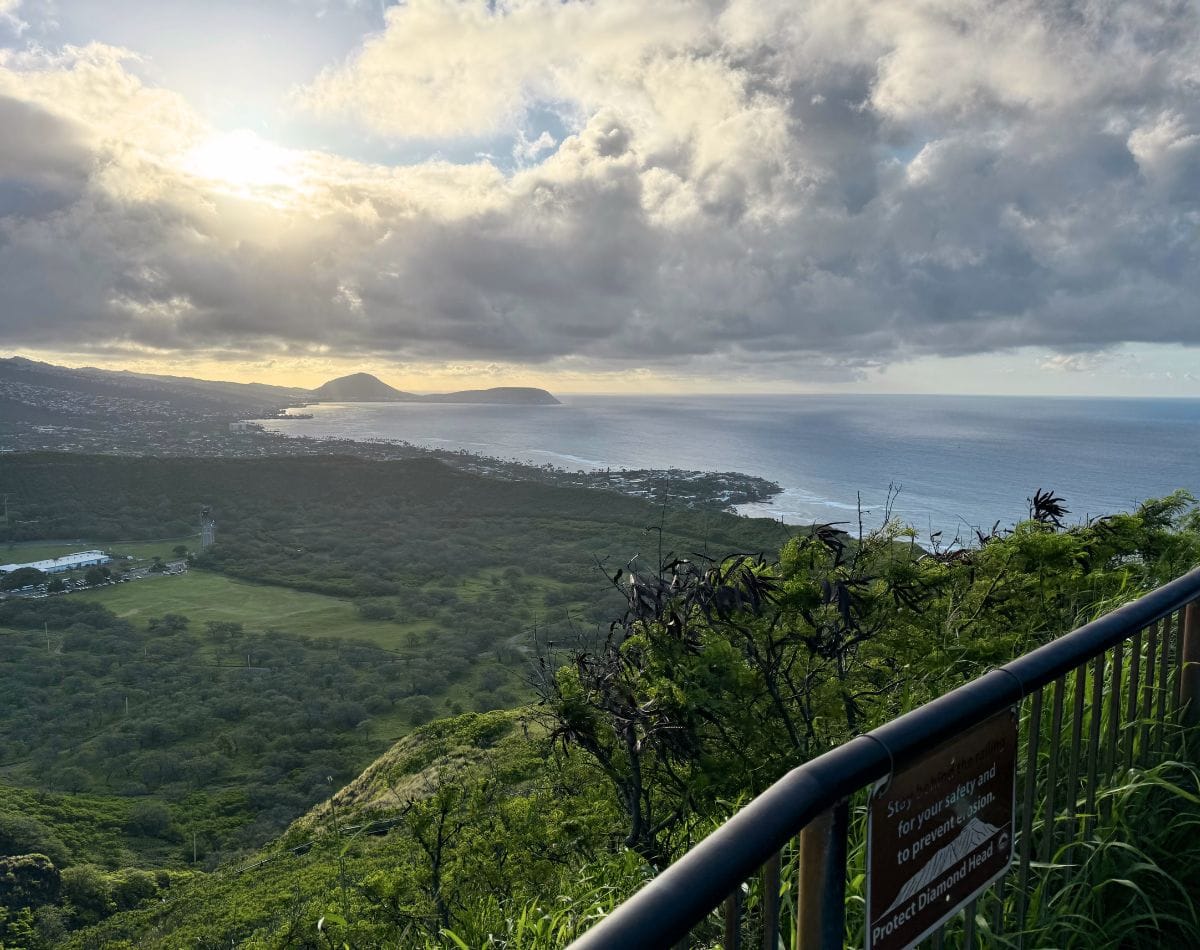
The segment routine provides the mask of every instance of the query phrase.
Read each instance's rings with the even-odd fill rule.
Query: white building
[[[33,568],[46,573],[58,573],[105,563],[111,559],[101,550],[92,550],[64,555],[56,558],[23,563],[13,563],[0,565],[0,574],[9,573],[22,568]]]

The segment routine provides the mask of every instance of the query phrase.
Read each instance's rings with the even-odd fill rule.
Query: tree
[[[205,626],[210,638],[219,643],[224,643],[241,636],[244,628],[242,622],[222,621],[207,621]]]
[[[11,908],[35,907],[54,902],[58,897],[61,886],[60,873],[48,857],[41,854],[27,854],[0,858],[0,905]]]
[[[623,594],[628,608],[599,648],[577,648],[563,665],[542,657],[539,689],[553,719],[551,737],[565,748],[578,747],[590,756],[608,779],[627,818],[625,844],[656,864],[666,861],[673,849],[668,839],[696,810],[699,795],[714,789],[712,777],[730,770],[717,762],[718,747],[749,765],[737,705],[724,702],[727,695],[741,692],[743,669],[720,629],[766,610],[773,598],[776,585],[761,559],[740,555],[702,564],[672,557],[649,572],[618,571],[610,581]]]
[[[53,862],[61,864],[68,859],[68,851],[66,846],[58,836],[41,822],[31,817],[12,812],[0,812],[0,856],[9,856],[33,853],[46,854]]]
[[[61,877],[62,894],[74,912],[77,922],[81,925],[93,924],[109,916],[114,910],[111,883],[99,868],[92,865],[76,865],[63,870]]]
[[[393,605],[368,601],[361,601],[356,604],[358,612],[365,620],[384,621],[393,619],[396,615],[396,609]]]
[[[89,586],[98,586],[106,583],[111,577],[111,572],[107,567],[99,566],[93,566],[86,571],[84,575],[84,581]]]
[[[908,630],[918,609],[922,570],[901,526],[888,520],[881,530],[852,539],[832,525],[819,526],[787,543],[777,564],[743,554],[719,560],[669,558],[651,570],[621,570],[610,580],[626,599],[626,611],[601,646],[584,645],[566,656],[542,658],[540,692],[552,716],[551,735],[566,748],[577,747],[591,757],[611,784],[628,820],[626,844],[656,864],[670,857],[694,819],[722,807],[721,802],[765,787],[786,769],[864,728],[864,705],[888,696],[897,679],[895,635]],[[875,643],[886,632],[887,648]]]
[[[32,567],[22,567],[0,576],[0,589],[7,590],[16,590],[30,586],[36,586],[46,582],[47,576],[44,572]]]
[[[404,702],[410,723],[416,726],[429,722],[434,717],[435,711],[433,700],[428,695],[418,694],[407,698]]]
[[[134,804],[126,824],[126,828],[130,833],[147,837],[162,838],[171,830],[172,818],[169,808],[160,801],[151,799]]]
[[[50,784],[69,792],[79,792],[89,787],[91,783],[91,776],[82,768],[75,766],[68,766],[55,771],[50,778]]]
[[[186,631],[190,622],[189,618],[180,614],[168,613],[160,618],[149,618],[147,622],[147,628],[150,632],[166,635],[181,633]]]

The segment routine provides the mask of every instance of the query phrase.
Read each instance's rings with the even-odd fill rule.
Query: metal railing
[[[765,949],[830,950],[844,946],[848,849],[862,836],[861,821],[851,828],[851,802],[872,784],[900,770],[937,745],[1013,706],[1020,711],[1021,760],[1018,767],[1013,865],[1008,874],[968,906],[957,926],[964,946],[974,946],[976,922],[982,914],[994,933],[1022,930],[1044,911],[1030,903],[1031,870],[1068,864],[1072,843],[1085,839],[1107,806],[1097,792],[1136,764],[1147,765],[1166,750],[1177,723],[1196,724],[1200,710],[1200,632],[1200,573],[1199,569],[792,770],[569,946],[573,950],[690,947],[693,928],[706,927],[704,945],[746,950],[755,943]],[[928,941],[934,948],[942,947],[944,925]],[[784,869],[794,873],[795,886],[782,887]],[[755,881],[753,909],[746,907],[749,881]]]

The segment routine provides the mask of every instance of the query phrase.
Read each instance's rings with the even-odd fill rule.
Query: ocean
[[[1040,487],[1063,497],[1074,521],[1132,508],[1142,500],[1183,488],[1200,493],[1200,400],[858,395],[718,396],[659,397],[655,396],[560,396],[564,405],[543,407],[430,404],[320,404],[302,410],[313,418],[269,420],[266,429],[293,436],[392,440],[574,470],[669,468],[743,472],[777,481],[783,491],[769,503],[740,506],[742,514],[778,518],[790,524],[857,521],[860,497],[868,525],[878,524],[890,487],[898,490],[892,512],[926,535],[940,529],[945,540],[997,522],[1007,527],[1027,514],[1027,499]]]

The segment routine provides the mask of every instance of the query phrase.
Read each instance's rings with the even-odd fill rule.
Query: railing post
[[[778,950],[780,927],[780,911],[781,897],[780,890],[782,871],[782,852],[775,852],[771,859],[763,866],[762,873],[763,899],[762,903],[763,931],[762,950]]]
[[[1200,723],[1200,602],[1194,601],[1186,605],[1182,635],[1182,649],[1180,659],[1180,692],[1179,699],[1182,712],[1181,722],[1186,726],[1194,726]]]
[[[849,808],[848,800],[842,800],[810,822],[799,834],[799,878],[796,925],[796,950],[842,950],[844,938],[846,867]]]

